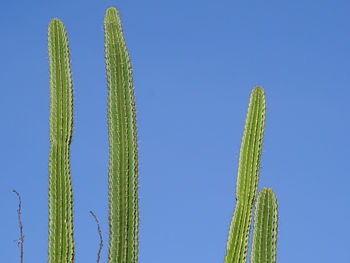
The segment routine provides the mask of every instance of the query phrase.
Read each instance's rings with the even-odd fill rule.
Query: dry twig
[[[19,241],[20,247],[20,262],[23,263],[23,244],[24,240],[23,231],[23,227],[21,219],[21,197],[19,193],[15,190],[12,191],[18,196],[19,202],[19,203],[17,211],[19,225],[20,233],[20,237]]]
[[[94,218],[97,224],[99,237],[100,239],[99,249],[97,255],[97,263],[99,263],[100,258],[100,254],[103,246],[103,242],[101,230],[98,219],[97,218],[95,214],[90,210],[90,213]]]

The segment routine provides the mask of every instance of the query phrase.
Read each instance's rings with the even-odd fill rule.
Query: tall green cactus
[[[260,161],[265,121],[265,95],[262,87],[255,87],[251,92],[245,124],[240,151],[236,189],[236,205],[230,226],[224,263],[245,263],[247,258],[248,243],[252,217],[252,213],[257,194],[257,190],[259,178]],[[251,263],[276,263],[276,257],[277,217],[277,201],[272,189],[263,189],[259,194],[255,212],[254,223],[253,248],[251,252]]]
[[[138,160],[135,104],[131,65],[124,38],[121,22],[117,9],[111,7],[106,10],[104,20],[106,72],[108,89],[107,110],[109,145],[109,166],[108,175],[109,197],[109,236],[108,263],[138,263],[138,229],[139,219],[138,196]],[[68,42],[66,32],[63,24],[59,19],[54,19],[49,23],[48,34],[48,40],[50,75],[50,143],[49,166],[49,240],[48,263],[73,263],[74,257],[73,224],[72,205],[73,206],[69,156],[73,122],[73,101]],[[224,263],[245,263],[247,258],[247,250],[254,203],[257,198],[255,213],[251,259],[251,263],[276,263],[277,207],[276,198],[272,190],[268,188],[263,189],[257,196],[261,152],[265,120],[265,95],[262,87],[255,87],[251,92],[240,152],[236,190],[236,206],[230,226]]]
[[[49,136],[50,140],[49,165],[49,190],[48,194],[49,202],[49,227],[48,263],[72,263],[74,258],[73,224],[72,205],[73,207],[72,192],[70,170],[70,147],[73,125],[73,101],[69,51],[67,36],[63,23],[58,19],[54,19],[49,23],[48,32],[48,45],[49,61],[50,83],[50,118],[49,122],[50,130]]]
[[[236,206],[230,226],[224,263],[242,263],[246,261],[250,227],[251,223],[253,206],[256,198],[259,175],[260,161],[261,152],[265,120],[265,95],[263,89],[260,87],[255,87],[251,92],[241,145],[239,159],[237,180],[236,189]]]
[[[271,188],[265,188],[260,191],[257,199],[255,211],[254,216],[254,228],[252,240],[252,245],[250,257],[250,263],[276,263],[276,253],[277,231],[277,222],[278,218],[277,201],[275,194]]]
[[[109,187],[109,232],[110,236],[109,241],[108,262],[113,263],[133,263],[138,261],[138,224],[139,218],[137,189],[138,185],[138,163],[135,106],[131,67],[129,57],[125,43],[120,18],[116,8],[112,7],[107,9],[104,20],[105,44],[105,55],[108,91],[108,106],[107,110],[109,145],[109,173],[108,177]]]

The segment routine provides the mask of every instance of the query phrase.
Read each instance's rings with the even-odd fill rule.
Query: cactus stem
[[[255,87],[252,91],[250,96],[246,118],[239,157],[238,171],[236,187],[236,205],[233,217],[231,221],[227,243],[226,254],[224,259],[224,263],[243,263],[246,261],[250,227],[251,226],[253,205],[255,201],[259,176],[260,160],[265,120],[265,95],[262,87]]]
[[[135,105],[131,65],[124,38],[120,18],[116,8],[111,7],[106,10],[104,21],[105,43],[105,54],[108,94],[107,112],[109,143],[109,173],[108,177],[109,187],[109,232],[110,234],[108,256],[108,262],[111,263],[119,262],[136,263],[138,259],[138,219],[139,221],[137,186],[138,186],[138,168],[137,145]]]
[[[277,232],[278,211],[277,202],[276,196],[271,188],[265,188],[260,191],[257,199],[254,218],[254,225],[252,243],[252,248],[250,256],[250,263],[276,263],[276,254]]]
[[[70,169],[70,145],[72,136],[73,122],[73,96],[68,41],[66,31],[63,24],[59,19],[55,18],[50,21],[48,29],[49,73],[50,71],[50,119],[49,123],[50,127],[49,178],[49,236],[48,263],[72,263],[74,259],[73,220],[73,202]]]

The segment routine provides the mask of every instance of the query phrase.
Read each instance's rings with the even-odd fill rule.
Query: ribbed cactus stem
[[[137,145],[135,104],[131,66],[123,34],[121,22],[117,9],[112,6],[106,10],[104,20],[106,75],[107,73],[108,96],[107,114],[108,124],[109,146],[109,172],[108,176],[109,190],[109,240],[108,263],[133,263],[138,261],[138,226],[139,218],[137,189],[138,185],[138,164]]]
[[[252,247],[250,257],[250,263],[276,263],[276,254],[277,232],[278,211],[277,202],[276,196],[271,188],[263,188],[259,193],[255,207],[254,219],[254,223],[252,243]]]
[[[231,221],[227,243],[226,252],[224,263],[241,263],[246,262],[250,227],[251,226],[253,205],[256,198],[258,181],[259,177],[260,160],[265,120],[265,95],[262,87],[255,87],[252,91],[250,96],[243,135],[241,145],[239,159],[237,180],[236,187],[236,205],[233,217]]]
[[[49,224],[48,229],[49,233],[48,260],[49,263],[70,263],[74,261],[73,221],[72,209],[73,203],[70,170],[70,146],[72,134],[73,118],[73,104],[72,83],[68,42],[66,32],[63,23],[58,19],[52,19],[49,24],[48,29],[48,40],[50,96],[50,117],[49,122],[50,130],[49,135],[50,141],[49,164],[49,190],[48,194],[49,210]]]

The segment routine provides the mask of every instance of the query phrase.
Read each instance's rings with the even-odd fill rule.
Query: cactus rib
[[[257,199],[255,211],[254,216],[254,225],[252,243],[252,248],[250,256],[250,263],[276,263],[276,253],[277,231],[278,212],[276,196],[271,188],[265,188],[260,191]]]
[[[73,203],[70,169],[70,147],[73,125],[73,98],[69,51],[67,36],[63,23],[59,19],[55,18],[50,21],[48,28],[48,40],[50,97],[50,117],[49,121],[50,131],[49,135],[50,141],[49,164],[49,190],[48,194],[49,204],[49,224],[48,229],[49,233],[48,260],[49,263],[58,263],[65,262],[70,263],[74,261],[73,219],[72,209]]]
[[[265,120],[265,95],[263,89],[260,87],[255,87],[252,91],[250,96],[243,135],[241,145],[239,158],[238,171],[236,186],[236,205],[233,217],[231,221],[227,243],[226,252],[224,263],[242,263],[246,261],[250,227],[251,226],[253,205],[255,201],[259,176],[260,160]]]
[[[137,187],[138,185],[138,165],[137,148],[136,115],[131,65],[124,38],[120,17],[116,8],[111,7],[106,10],[104,21],[105,45],[105,56],[108,92],[107,116],[108,122],[109,148],[109,170],[108,174],[109,192],[109,232],[110,236],[108,254],[108,262],[132,263],[138,261],[138,223],[139,219]]]

